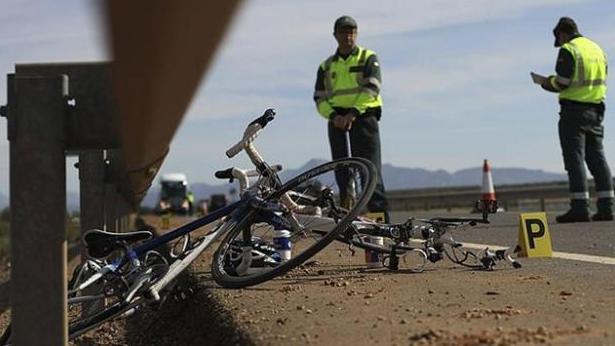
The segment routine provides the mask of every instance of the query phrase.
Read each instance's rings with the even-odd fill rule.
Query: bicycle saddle
[[[152,233],[148,231],[138,231],[123,233],[116,233],[104,231],[96,229],[92,229],[85,232],[82,238],[84,244],[90,257],[97,258],[103,258],[111,254],[115,250],[123,247],[122,243],[133,243],[141,240],[145,240],[152,237]]]

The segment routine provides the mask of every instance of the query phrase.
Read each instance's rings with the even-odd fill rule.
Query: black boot
[[[607,197],[609,198],[599,198],[597,201],[597,206],[598,212],[592,216],[592,221],[611,221],[614,219],[613,214],[613,198]]]
[[[588,212],[584,212],[576,211],[572,209],[569,210],[569,211],[562,215],[556,217],[556,222],[561,223],[587,222],[591,221],[590,220]]]
[[[589,200],[585,199],[572,199],[570,203],[570,210],[564,214],[556,217],[556,221],[559,223],[588,222],[590,221],[588,207],[589,209]]]
[[[614,219],[614,217],[612,213],[606,213],[598,212],[591,217],[592,221],[613,221]]]

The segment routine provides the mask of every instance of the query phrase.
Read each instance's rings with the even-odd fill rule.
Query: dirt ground
[[[184,300],[168,302],[157,311],[145,311],[132,317],[108,323],[76,341],[77,345],[219,345],[245,344],[268,345],[304,344],[341,345],[528,345],[541,343],[555,345],[615,345],[615,270],[612,265],[593,264],[557,259],[521,259],[524,268],[515,269],[505,264],[499,265],[495,271],[477,271],[455,265],[445,260],[431,265],[425,272],[416,274],[405,270],[365,269],[363,252],[359,250],[353,255],[346,245],[334,243],[311,261],[284,277],[248,289],[230,290],[220,288],[211,280],[209,262],[212,249],[202,255],[193,265],[189,274],[182,279],[182,286],[191,288],[192,294]],[[3,328],[9,318],[6,280],[0,288],[1,313],[0,324]]]

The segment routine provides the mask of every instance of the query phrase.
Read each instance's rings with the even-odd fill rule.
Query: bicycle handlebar
[[[262,174],[256,170],[252,170],[244,171],[234,167],[232,167],[225,170],[220,170],[215,172],[215,177],[219,179],[229,179],[232,183],[234,178],[238,178],[242,175],[249,177],[256,177]],[[283,168],[282,165],[278,164],[270,167],[276,172],[280,172]]]
[[[261,130],[270,122],[274,119],[276,113],[274,109],[266,109],[264,114],[251,122],[250,123],[244,132],[243,137],[241,140],[226,151],[227,158],[232,158],[238,154],[255,140]]]

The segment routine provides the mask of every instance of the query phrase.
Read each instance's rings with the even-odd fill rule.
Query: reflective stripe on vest
[[[564,99],[581,102],[592,103],[599,103],[604,100],[606,93],[606,85],[607,63],[605,54],[597,44],[590,40],[584,37],[578,37],[564,44],[562,48],[570,52],[574,60],[575,68],[572,80],[569,83],[569,87],[562,91],[559,95],[560,99]]]

